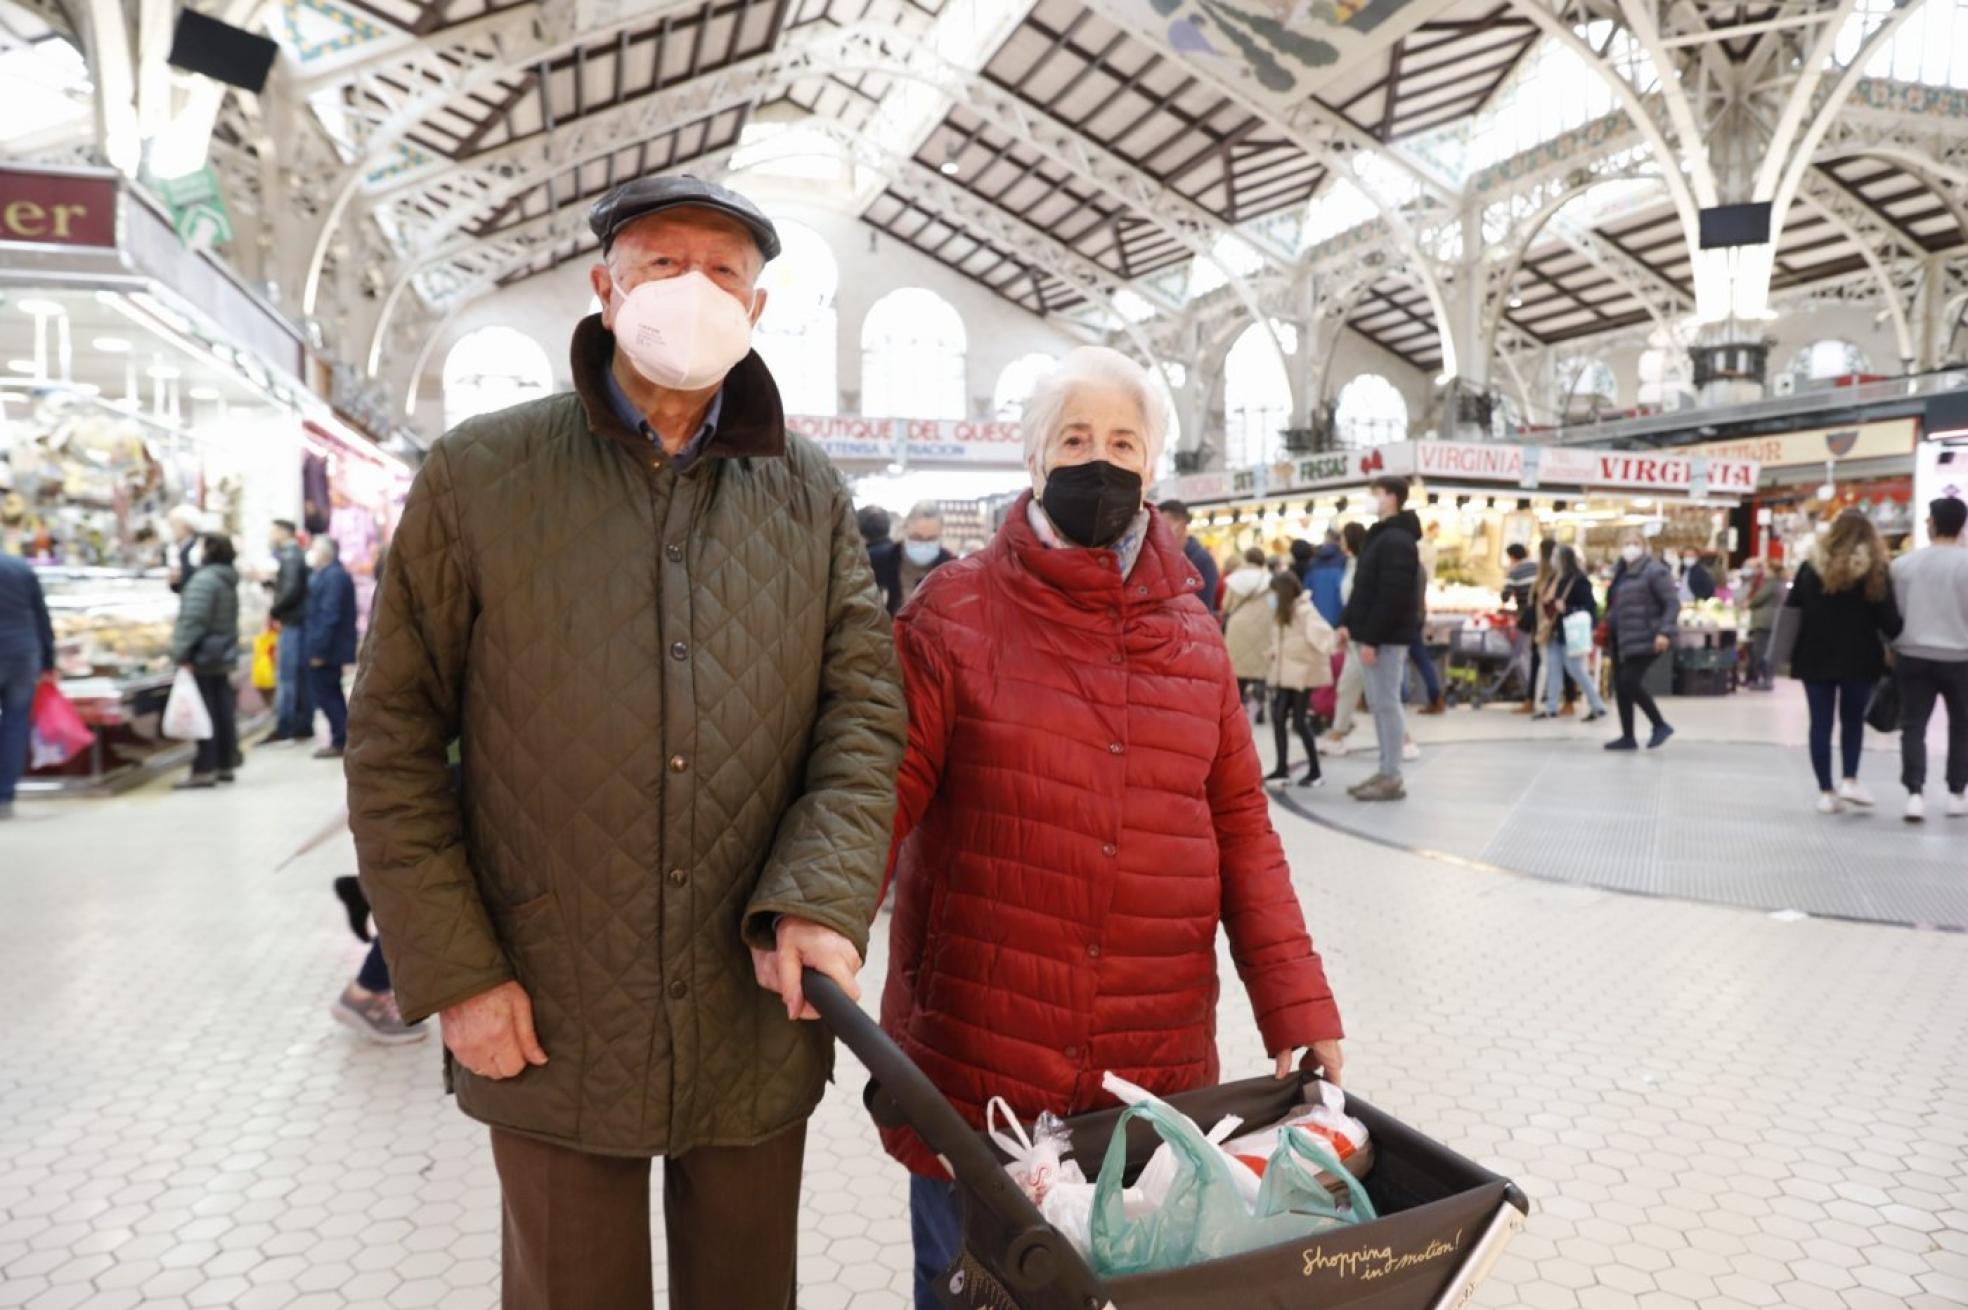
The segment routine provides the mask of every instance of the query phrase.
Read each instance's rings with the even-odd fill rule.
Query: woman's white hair
[[[1084,346],[1070,351],[1053,371],[1039,381],[1024,408],[1020,428],[1026,464],[1033,477],[1035,488],[1044,478],[1043,460],[1048,442],[1057,432],[1072,392],[1081,386],[1118,387],[1135,401],[1142,415],[1141,437],[1147,454],[1144,482],[1153,480],[1161,457],[1169,423],[1168,412],[1149,372],[1129,357],[1108,347]]]

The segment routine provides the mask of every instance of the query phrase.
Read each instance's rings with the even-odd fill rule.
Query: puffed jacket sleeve
[[[1234,681],[1226,679],[1222,686],[1219,750],[1208,778],[1208,793],[1219,849],[1222,916],[1236,968],[1250,998],[1267,1052],[1273,1054],[1344,1036],[1340,1015],[1319,957],[1308,934],[1281,843],[1271,822],[1260,763]]]
[[[827,626],[820,672],[820,696],[807,755],[802,792],[786,810],[743,919],[745,940],[754,947],[771,949],[777,917],[789,915],[828,927],[848,939],[863,957],[882,887],[893,823],[896,771],[903,755],[906,730],[903,691],[885,599],[877,588],[846,485],[837,483],[831,536]]]
[[[941,780],[954,719],[954,686],[948,674],[948,666],[917,606],[906,609],[895,625],[896,650],[901,664],[908,711],[907,743],[897,780],[897,803],[893,836],[883,888],[884,897],[902,846],[933,800]]]
[[[460,803],[448,761],[449,745],[458,735],[465,662],[477,608],[452,500],[448,446],[440,442],[418,476],[402,513],[352,698],[346,765],[350,819],[363,889],[372,906],[399,1008],[408,1023],[471,998],[516,976],[494,931],[467,856]]]

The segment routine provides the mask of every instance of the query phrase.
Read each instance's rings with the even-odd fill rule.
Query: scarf
[[[1125,532],[1109,547],[1116,555],[1120,574],[1124,579],[1130,575],[1144,547],[1149,523],[1149,512],[1144,508]],[[1084,549],[1062,537],[1035,496],[1028,505],[1028,521],[1043,545],[1050,549]]]

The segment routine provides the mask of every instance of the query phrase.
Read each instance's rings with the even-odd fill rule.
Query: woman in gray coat
[[[1634,712],[1636,705],[1644,712],[1653,728],[1646,747],[1657,749],[1674,734],[1643,684],[1653,663],[1671,650],[1678,631],[1679,593],[1672,571],[1648,550],[1644,535],[1632,528],[1621,535],[1621,558],[1609,591],[1607,612],[1611,630],[1608,643],[1614,659],[1614,681],[1622,736],[1606,744],[1606,750],[1629,751],[1639,748],[1634,732]]]
[[[175,785],[178,790],[207,789],[234,779],[234,770],[240,762],[237,739],[236,698],[232,682],[240,657],[238,575],[234,567],[235,551],[229,536],[210,534],[203,539],[201,563],[185,582],[172,642],[173,662],[192,671],[213,725],[213,736],[198,743],[190,777]]]

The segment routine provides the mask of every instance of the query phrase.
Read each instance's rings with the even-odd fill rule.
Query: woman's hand
[[[1340,1040],[1328,1039],[1313,1044],[1303,1062],[1304,1067],[1318,1069],[1326,1081],[1336,1086],[1340,1086],[1343,1058]],[[1297,1049],[1288,1049],[1277,1054],[1274,1077],[1282,1081],[1290,1075],[1294,1063],[1298,1062]]]

